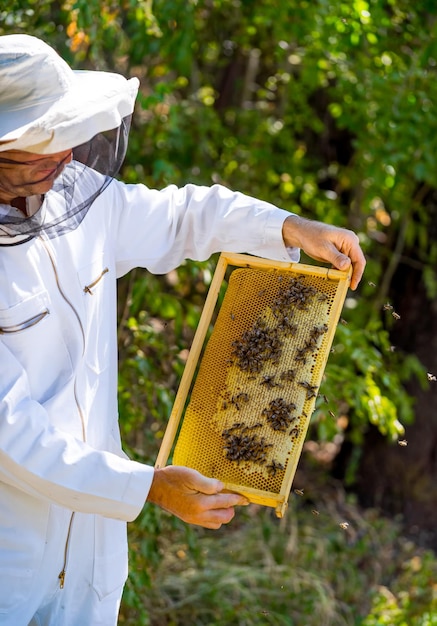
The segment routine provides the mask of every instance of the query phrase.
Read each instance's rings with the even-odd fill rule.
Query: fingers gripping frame
[[[155,465],[158,469],[165,465],[174,446],[173,463],[193,468],[207,476],[220,479],[228,490],[243,494],[253,503],[274,507],[278,517],[282,517],[288,504],[288,498],[341,311],[350,282],[351,273],[308,265],[278,262],[240,254],[222,253],[219,259]],[[226,289],[220,308],[216,303],[223,285]],[[209,339],[205,341],[215,310],[217,314]],[[233,268],[226,283],[225,276],[228,266]]]

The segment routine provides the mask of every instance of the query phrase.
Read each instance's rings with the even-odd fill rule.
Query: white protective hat
[[[119,127],[123,119],[132,114],[139,85],[138,78],[125,79],[122,75],[101,71],[74,71],[48,44],[33,36],[22,34],[0,36],[0,151],[15,149],[40,154],[51,154],[69,149],[87,142],[98,133]]]

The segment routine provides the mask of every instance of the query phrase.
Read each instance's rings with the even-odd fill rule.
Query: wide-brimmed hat
[[[137,78],[125,79],[122,75],[101,71],[75,71],[46,43],[35,37],[22,34],[0,36],[0,151],[15,149],[42,154],[50,154],[66,150],[87,142],[98,133],[119,127],[123,118],[132,114],[139,84]]]

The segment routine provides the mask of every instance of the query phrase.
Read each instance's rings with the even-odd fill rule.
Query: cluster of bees
[[[228,460],[239,462],[242,461],[250,461],[263,465],[266,461],[267,451],[273,444],[267,442],[264,437],[261,437],[251,431],[254,429],[262,427],[262,423],[258,423],[252,426],[248,426],[242,423],[236,422],[230,428],[226,429],[222,432],[222,436],[225,441],[225,455]]]
[[[267,465],[267,453],[269,448],[273,447],[273,443],[268,443],[265,437],[259,436],[251,431],[256,428],[262,427],[263,423],[258,423],[251,426],[236,422],[229,428],[224,430],[222,434],[225,444],[225,455],[227,459],[238,463],[242,461],[249,461],[261,465],[265,465],[269,475],[274,476],[280,470],[284,470],[284,465],[274,459]]]
[[[297,417],[291,415],[291,412],[296,409],[296,405],[293,403],[288,403],[282,398],[277,398],[270,401],[268,408],[263,409],[262,414],[271,428],[276,431],[286,432],[291,423],[295,421]]]
[[[233,348],[232,353],[236,358],[239,368],[250,373],[259,373],[262,369],[265,362],[270,360],[273,364],[277,364],[282,352],[282,341],[280,340],[277,328],[269,328],[264,320],[258,319],[252,327],[252,328],[244,332],[241,339],[232,343]]]
[[[286,278],[279,276],[280,287],[270,306],[272,317],[269,324],[265,318],[259,317],[250,329],[244,331],[239,339],[232,342],[230,363],[235,365],[243,372],[248,374],[247,381],[259,381],[260,385],[270,390],[283,388],[292,383],[304,388],[306,400],[317,396],[318,387],[298,378],[298,371],[319,347],[321,337],[329,330],[326,324],[315,325],[306,335],[304,344],[295,350],[294,359],[297,368],[288,368],[281,372],[271,373],[273,368],[279,365],[285,340],[297,335],[298,329],[295,316],[295,311],[307,311],[315,297],[320,301],[330,298],[313,286],[305,283],[303,276]],[[297,408],[296,404],[286,400],[278,393],[260,413],[262,421],[250,426],[240,421],[223,430],[221,434],[224,441],[224,452],[227,459],[236,463],[249,462],[265,466],[269,475],[274,476],[277,472],[285,469],[283,463],[272,458],[272,444],[253,430],[266,426],[270,427],[275,433],[283,433],[296,440],[300,433],[298,426],[299,415],[293,414]],[[228,392],[224,397],[222,410],[233,408],[240,410],[249,400],[249,396],[245,391],[232,395]],[[262,372],[266,365],[270,366],[267,374]]]

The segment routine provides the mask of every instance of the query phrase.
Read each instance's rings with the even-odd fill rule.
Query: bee
[[[316,338],[316,339],[328,331],[328,327],[325,323],[321,326],[314,326],[311,332],[311,337]]]
[[[345,530],[349,527],[349,523],[347,522],[342,522],[338,525],[344,530]]]
[[[276,461],[273,459],[270,465],[267,466],[267,470],[271,476],[275,476],[277,472],[277,471],[284,470],[284,466],[280,463]]]
[[[249,397],[247,393],[243,392],[240,392],[235,396],[235,400],[240,401],[247,402],[249,401]]]
[[[403,447],[407,446],[408,444],[407,440],[398,440],[398,444]]]
[[[392,311],[392,315],[395,320],[398,320],[402,317],[399,314],[394,311]]]
[[[304,490],[300,489],[294,489],[294,493],[297,495],[302,496],[304,495]]]
[[[342,318],[340,319],[340,323],[344,325],[348,325],[348,322]]]
[[[295,355],[294,359],[296,362],[300,362],[304,365],[305,365],[307,361],[305,351],[304,349],[298,349],[297,352],[296,357]]]
[[[314,509],[313,508],[312,513],[315,516],[319,516],[320,514],[318,510]]]
[[[437,381],[437,377],[431,373],[427,373],[427,377],[428,381]]]
[[[280,376],[280,379],[288,382],[291,382],[295,380],[295,376],[296,374],[295,370],[291,369],[288,370],[283,372],[282,372]]]
[[[330,410],[328,411],[330,416],[334,419],[336,419],[336,416],[334,412]]]
[[[376,287],[376,284],[374,282],[370,281],[369,280],[368,285],[372,287]]]
[[[298,382],[298,384],[306,389],[306,398],[307,400],[313,397],[317,396],[316,390],[317,392],[317,386],[315,385],[311,385],[306,381],[302,381]]]
[[[275,376],[271,375],[264,375],[262,378],[260,385],[266,385],[266,387],[270,389],[278,385],[274,381]]]
[[[389,303],[385,303],[383,306],[383,310],[391,310],[389,311],[393,310],[393,306]]]

